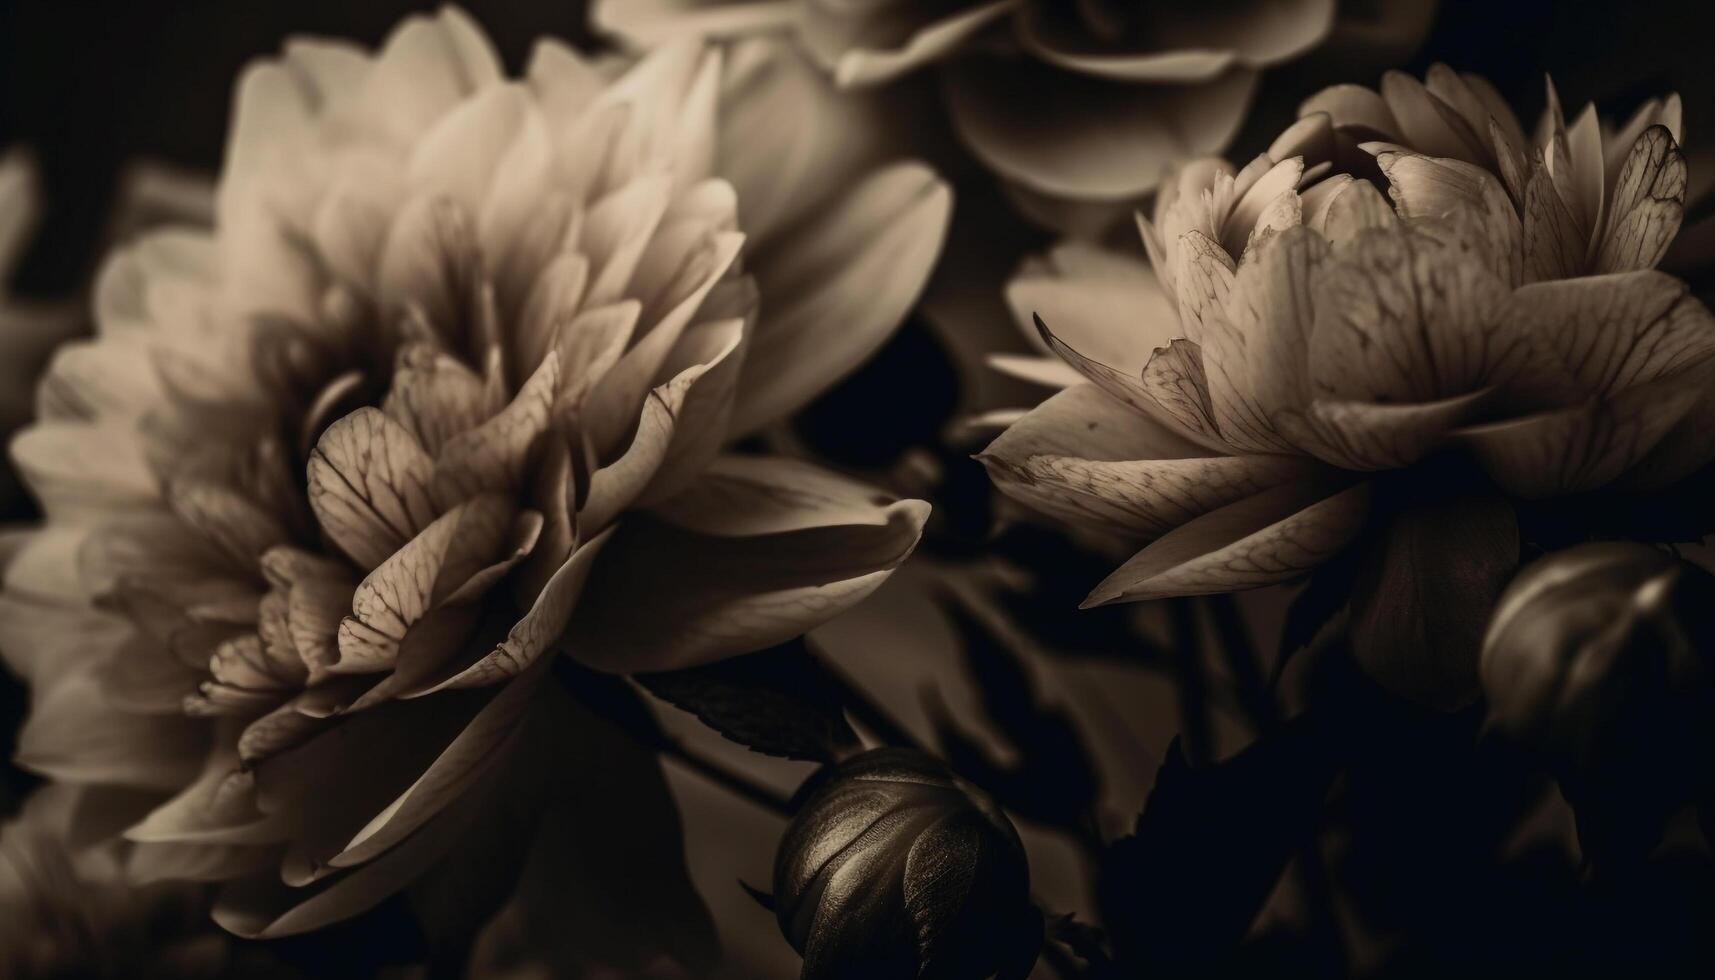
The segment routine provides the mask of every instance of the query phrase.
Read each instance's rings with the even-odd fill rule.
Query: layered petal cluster
[[[1148,194],[1170,166],[1220,150],[1233,138],[1250,104],[1260,69],[1298,59],[1332,39],[1349,39],[1371,52],[1407,53],[1426,30],[1435,4],[1368,4],[1318,0],[1205,4],[1140,4],[1101,0],[871,0],[772,0],[736,4],[719,0],[603,0],[594,6],[597,25],[646,44],[689,30],[731,35],[771,30],[790,30],[844,88],[884,84],[926,66],[941,66],[946,99],[958,135],[983,164],[1007,181],[1027,212],[1060,224]]]
[[[486,37],[462,12],[408,18],[375,53],[339,41],[295,40],[240,80],[213,230],[152,233],[111,258],[98,284],[98,337],[61,350],[39,392],[40,421],[12,443],[13,455],[49,518],[11,562],[0,602],[0,647],[34,692],[19,760],[64,783],[123,786],[159,803],[128,830],[133,875],[225,881],[214,915],[229,930],[264,937],[309,929],[373,906],[443,853],[481,809],[555,652],[612,671],[671,669],[779,643],[862,599],[912,550],[928,510],[788,459],[721,455],[732,438],[791,411],[865,357],[899,321],[929,273],[948,217],[948,190],[920,164],[902,163],[832,181],[839,165],[803,166],[806,134],[770,131],[797,106],[795,62],[765,40],[722,55],[687,40],[614,72],[543,40],[521,80],[506,80]]]
[[[1568,125],[1552,80],[1547,81],[1547,104],[1532,136],[1527,136],[1517,117],[1485,79],[1437,64],[1422,81],[1398,71],[1385,74],[1378,91],[1354,85],[1336,85],[1305,101],[1302,118],[1325,117],[1335,130],[1338,157],[1351,161],[1354,148],[1372,155],[1385,177],[1401,215],[1436,214],[1491,190],[1483,175],[1495,176],[1519,218],[1525,277],[1536,280],[1654,268],[1670,245],[1683,219],[1686,189],[1681,103],[1677,93],[1645,102],[1617,129],[1606,124],[1591,103]]]
[[[78,804],[77,791],[51,785],[33,794],[16,816],[0,826],[0,905],[8,912],[0,921],[0,975],[21,980],[74,976],[277,977],[296,975],[263,956],[239,954],[230,938],[216,930],[209,921],[199,888],[164,884],[139,888],[126,880],[116,841],[82,848],[65,836],[68,812]]]
[[[1538,157],[1507,178],[1505,123],[1486,128],[1493,140],[1460,149],[1498,167],[1371,140],[1349,144],[1355,123],[1316,111],[1242,171],[1213,160],[1182,169],[1141,229],[1151,268],[1088,245],[1070,244],[1026,266],[1009,289],[1014,308],[1035,320],[1044,343],[1070,370],[1019,357],[999,365],[1063,389],[1011,426],[981,456],[1001,490],[1052,515],[1147,545],[1091,593],[1089,604],[1241,589],[1294,579],[1325,561],[1389,514],[1371,514],[1373,484],[1397,470],[1408,488],[1421,463],[1455,457],[1505,497],[1530,499],[1671,482],[1715,455],[1700,418],[1715,356],[1715,321],[1681,282],[1650,269],[1677,229],[1685,173],[1674,133],[1676,102],[1653,102],[1600,152]],[[1436,132],[1471,129],[1430,90],[1389,75],[1386,118],[1372,117],[1375,136],[1398,136],[1402,119]],[[1590,113],[1567,138],[1551,108],[1545,147],[1587,142],[1599,132]],[[1489,101],[1485,84],[1465,80],[1460,88],[1473,113]],[[1391,203],[1353,158],[1374,154]],[[1537,246],[1554,240],[1554,261]]]
[[[30,418],[33,387],[54,347],[77,331],[84,321],[71,304],[31,302],[10,295],[12,275],[35,229],[39,214],[39,181],[32,157],[20,147],[0,152],[0,438],[7,438]],[[0,513],[13,513],[22,492],[10,467],[0,461]]]

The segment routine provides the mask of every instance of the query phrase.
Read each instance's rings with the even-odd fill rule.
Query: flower
[[[254,951],[241,951],[208,923],[206,904],[199,888],[164,884],[140,886],[126,880],[122,857],[113,841],[86,847],[75,846],[67,834],[80,803],[78,790],[50,785],[35,792],[18,815],[0,827],[0,906],[8,911],[0,921],[0,974],[9,978],[170,976],[179,977],[294,976],[292,972]]]
[[[611,672],[675,669],[783,641],[860,600],[912,551],[927,511],[792,459],[722,454],[726,443],[798,407],[880,344],[925,282],[948,216],[949,192],[924,166],[906,161],[855,175],[806,153],[811,135],[780,128],[799,102],[791,63],[762,41],[721,54],[685,41],[612,73],[550,39],[539,42],[523,80],[507,82],[485,36],[461,11],[407,18],[374,55],[342,42],[296,39],[240,80],[213,230],[155,232],[111,257],[97,290],[98,337],[61,350],[41,388],[42,419],[11,446],[49,521],[13,558],[0,599],[0,649],[32,687],[32,713],[20,737],[20,763],[64,783],[123,786],[165,800],[127,830],[136,874],[223,882],[213,914],[226,929],[255,937],[300,932],[359,912],[406,885],[452,846],[484,800],[556,651]]]
[[[1289,581],[1317,568],[1373,528],[1371,561],[1359,576],[1352,615],[1357,654],[1394,685],[1440,703],[1474,694],[1477,645],[1488,608],[1517,561],[1512,501],[1671,483],[1713,457],[1704,391],[1715,357],[1715,322],[1681,282],[1651,269],[1676,229],[1685,167],[1670,129],[1672,100],[1646,108],[1608,188],[1601,172],[1544,163],[1521,182],[1494,176],[1480,166],[1383,143],[1364,143],[1388,181],[1391,205],[1370,181],[1353,175],[1340,144],[1353,130],[1322,113],[1310,113],[1242,171],[1215,160],[1187,165],[1140,226],[1151,269],[1090,245],[1069,244],[1024,269],[1008,292],[1019,314],[1035,314],[1044,344],[1073,370],[1012,358],[999,365],[1063,389],[1010,427],[981,456],[1000,490],[1051,515],[1148,545],[1093,590],[1086,605],[1242,589]],[[1553,214],[1601,213],[1568,238]],[[1415,663],[1416,655],[1458,666],[1449,678]],[[1562,196],[1602,184],[1578,209]],[[1451,119],[1435,100],[1418,114]]]
[[[1606,853],[1621,845],[1639,856],[1655,845],[1664,819],[1676,808],[1699,797],[1707,779],[1711,731],[1707,719],[1715,697],[1715,665],[1708,654],[1715,639],[1715,575],[1661,550],[1632,542],[1600,542],[1554,552],[1521,570],[1497,603],[1481,653],[1481,674],[1490,727],[1540,752],[1577,810],[1586,849]]]
[[[7,438],[31,417],[33,385],[53,347],[71,335],[83,323],[75,311],[58,304],[25,302],[8,295],[12,274],[37,223],[40,191],[33,159],[22,149],[12,149],[0,154],[0,438]],[[14,506],[22,501],[21,491],[11,467],[0,462],[0,513],[12,515]]]
[[[1435,4],[1373,4],[1316,0],[1144,6],[1099,0],[1070,3],[1044,0],[949,0],[945,2],[800,0],[726,5],[714,0],[600,0],[592,10],[598,26],[646,44],[687,31],[730,35],[788,29],[843,88],[866,88],[890,82],[927,65],[939,66],[953,126],[972,155],[1006,181],[1025,212],[1053,226],[1085,226],[1153,190],[1168,167],[1222,149],[1234,137],[1251,103],[1260,69],[1299,59],[1331,41],[1345,42],[1364,56],[1406,55],[1428,28]]]
[[[1041,943],[1041,921],[1029,898],[1028,866],[1022,846],[1008,818],[987,795],[952,776],[939,762],[907,749],[883,748],[856,755],[821,775],[783,836],[774,867],[775,909],[783,933],[804,958],[803,978],[861,976],[878,978],[934,976],[958,980],[1025,977],[1030,971]]]
[[[1485,79],[1436,64],[1422,82],[1399,71],[1384,74],[1379,92],[1356,85],[1336,85],[1314,96],[1301,107],[1301,118],[1326,117],[1335,129],[1338,157],[1353,159],[1352,147],[1370,151],[1388,181],[1390,194],[1402,215],[1438,214],[1490,186],[1482,175],[1496,176],[1519,217],[1527,282],[1655,267],[1673,240],[1685,211],[1686,169],[1679,147],[1682,140],[1682,107],[1677,93],[1644,102],[1618,130],[1607,127],[1591,104],[1568,127],[1552,80],[1547,81],[1547,104],[1532,142],[1509,107]]]

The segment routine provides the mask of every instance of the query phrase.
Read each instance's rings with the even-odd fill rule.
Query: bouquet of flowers
[[[54,255],[62,156],[53,143],[1,158],[0,329],[11,491],[0,539],[0,637],[9,768],[0,784],[0,975],[984,978],[1421,974],[1425,964],[1715,963],[1701,914],[1715,908],[1715,574],[1701,543],[1715,528],[1715,319],[1703,301],[1712,240],[1700,205],[1715,170],[1686,135],[1701,98],[1561,77],[1602,97],[1569,117],[1553,80],[1536,90],[1462,40],[1478,33],[1457,5],[1301,0],[1166,7],[1101,0],[596,0],[569,31],[451,8],[403,16],[372,45],[290,31],[237,75],[215,175],[131,161],[91,281],[46,299],[26,254]]]

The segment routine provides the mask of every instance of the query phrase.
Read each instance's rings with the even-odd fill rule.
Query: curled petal
[[[623,524],[568,627],[565,642],[568,655],[603,670],[626,672],[677,669],[767,647],[804,632],[861,600],[881,584],[914,548],[929,513],[923,501],[894,501],[853,483],[843,492],[832,492],[827,475],[805,476],[803,464],[766,459],[736,471],[718,464],[708,489],[696,484],[668,508],[666,521],[633,516]],[[726,513],[705,502],[704,492],[732,500],[735,476],[754,482],[765,467],[785,490],[745,496],[747,503]],[[700,528],[694,531],[668,522],[675,517]],[[643,619],[627,611],[649,609]]]
[[[1533,499],[1584,492],[1609,484],[1647,456],[1695,407],[1702,392],[1670,381],[1635,387],[1595,402],[1466,429],[1458,434],[1497,484],[1516,496]]]
[[[686,336],[685,349],[675,356],[688,361],[668,382],[653,389],[628,448],[616,461],[591,473],[588,496],[578,515],[578,527],[587,535],[604,528],[645,493],[655,496],[667,495],[717,453],[724,438],[742,355],[737,353],[743,341],[743,321],[731,320],[695,327]]]
[[[1683,216],[1686,190],[1686,164],[1682,153],[1665,127],[1659,125],[1646,130],[1635,142],[1616,179],[1608,222],[1595,257],[1594,272],[1603,273],[1652,268],[1661,259],[1676,236]]]
[[[1401,405],[1315,400],[1302,412],[1285,413],[1274,421],[1300,448],[1333,465],[1352,470],[1375,471],[1403,468],[1429,454],[1445,440],[1449,432],[1476,413],[1493,392],[1488,388],[1430,403]]]
[[[751,340],[733,419],[734,434],[746,433],[791,413],[866,360],[901,322],[923,288],[939,254],[950,215],[951,190],[921,163],[900,163],[872,175],[828,213],[772,243],[756,257],[753,268],[763,295],[769,298]]]
[[[333,423],[318,441],[308,463],[309,501],[321,526],[340,548],[364,569],[375,568],[435,517],[430,488],[435,466],[410,433],[377,409],[365,407]]]
[[[1152,542],[1103,581],[1082,604],[1086,607],[1172,596],[1229,592],[1282,582],[1305,574],[1345,547],[1361,531],[1369,510],[1369,488],[1366,483],[1333,493],[1323,480],[1289,483],[1203,515]]]
[[[1153,272],[1130,256],[1071,240],[1060,245],[1040,259],[1027,260],[1007,285],[1006,296],[1015,318],[1022,326],[1039,316],[1059,338],[1084,355],[1134,378],[1142,369],[1152,351],[1180,335],[1179,320],[1172,301]]]
[[[1569,400],[1606,396],[1703,367],[1715,356],[1715,319],[1683,282],[1657,271],[1641,271],[1528,284],[1515,292],[1506,311],[1507,322],[1526,348],[1510,378],[1512,386]]]
[[[1236,68],[1210,83],[1157,89],[1140,98],[1138,86],[1086,76],[1069,75],[1051,66],[1007,60],[974,58],[947,66],[946,81],[955,128],[970,150],[994,171],[1030,190],[1056,197],[1125,200],[1151,191],[1171,166],[1221,149],[1234,137],[1255,89],[1257,73]]]
[[[943,57],[990,24],[1017,8],[1023,0],[989,0],[960,13],[932,22],[910,36],[903,45],[893,50],[855,48],[842,54],[835,65],[835,78],[841,87],[858,87],[886,82]]]
[[[559,638],[585,590],[597,557],[614,538],[616,528],[610,528],[593,538],[582,543],[549,579],[525,615],[512,627],[503,641],[472,663],[443,680],[430,680],[405,695],[416,696],[444,690],[491,685],[522,673],[538,660]]]

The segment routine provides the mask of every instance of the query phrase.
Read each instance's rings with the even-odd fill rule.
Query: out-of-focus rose
[[[1022,978],[1029,973],[1041,943],[1041,921],[1029,898],[1029,869],[1020,840],[1006,816],[986,794],[951,775],[941,764],[912,750],[884,748],[857,755],[822,774],[783,837],[774,868],[775,907],[783,933],[804,958],[802,978],[885,978],[944,977],[953,980]]]
[[[1001,490],[1052,515],[1126,539],[1151,542],[1091,593],[1088,604],[1237,590],[1291,580],[1320,565],[1373,525],[1392,523],[1373,562],[1358,601],[1390,604],[1353,610],[1360,659],[1438,657],[1458,666],[1449,676],[1423,664],[1377,669],[1391,685],[1436,702],[1456,702],[1474,693],[1477,644],[1488,609],[1517,558],[1511,499],[1670,483],[1715,456],[1704,395],[1715,359],[1715,321],[1679,280],[1651,270],[1676,229],[1685,168],[1663,116],[1672,100],[1647,107],[1607,191],[1597,233],[1574,238],[1580,262],[1560,265],[1542,258],[1541,209],[1572,212],[1574,183],[1565,168],[1535,170],[1526,198],[1515,202],[1506,182],[1478,166],[1367,142],[1388,178],[1393,205],[1370,182],[1335,167],[1356,168],[1331,117],[1315,112],[1290,128],[1269,152],[1238,172],[1217,160],[1192,164],[1176,175],[1141,231],[1154,273],[1127,257],[1072,243],[1024,269],[1008,293],[1020,317],[1035,316],[1042,341],[1065,365],[1015,357],[1000,365],[1062,390],[1009,428],[982,457]],[[1418,107],[1437,121],[1452,115],[1437,100]]]
[[[1168,168],[1226,147],[1244,119],[1262,69],[1304,57],[1329,41],[1387,63],[1405,56],[1428,29],[1436,4],[1301,0],[1204,4],[1132,4],[1103,0],[883,0],[858,4],[836,0],[783,0],[737,4],[713,0],[600,0],[593,9],[597,26],[647,44],[688,31],[730,35],[791,30],[817,61],[845,88],[875,87],[926,66],[938,66],[957,135],[978,159],[1007,182],[1024,211],[1052,225],[1088,227],[1091,216],[1119,211],[1154,189]]]
[[[1613,847],[1615,817],[1652,824],[1633,846],[1648,849],[1667,811],[1692,800],[1710,776],[1711,712],[1715,710],[1715,575],[1659,549],[1632,542],[1586,544],[1549,555],[1524,569],[1501,596],[1489,626],[1481,657],[1481,676],[1491,727],[1542,753],[1576,807],[1586,844]]]
[[[796,103],[792,62],[763,40],[721,55],[693,42],[673,44],[615,73],[550,40],[538,44],[523,80],[506,81],[487,39],[462,12],[408,18],[375,54],[338,41],[289,40],[283,57],[250,66],[240,82],[213,230],[152,233],[108,261],[96,295],[97,339],[62,349],[40,391],[41,418],[11,449],[50,520],[11,561],[0,606],[0,649],[33,690],[19,761],[67,784],[123,786],[163,801],[130,829],[133,875],[223,882],[214,916],[231,931],[264,937],[306,930],[360,912],[407,884],[454,844],[489,794],[554,652],[612,671],[675,669],[785,640],[862,599],[913,549],[927,510],[790,459],[721,455],[729,440],[790,412],[873,350],[898,322],[928,275],[948,217],[949,191],[920,164],[901,163],[850,176],[841,160],[803,166],[815,134],[780,130]],[[741,212],[766,230],[747,238]]]

